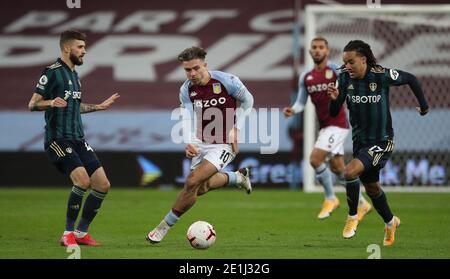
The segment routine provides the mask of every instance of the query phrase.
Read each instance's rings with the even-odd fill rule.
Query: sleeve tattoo
[[[97,105],[91,104],[87,104],[81,103],[80,106],[80,113],[86,113],[93,112],[98,110],[96,106]]]

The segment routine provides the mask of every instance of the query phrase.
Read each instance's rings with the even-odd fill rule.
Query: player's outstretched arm
[[[387,73],[389,84],[397,86],[408,84],[410,88],[413,92],[420,106],[416,108],[423,117],[428,111],[429,107],[424,95],[422,88],[419,81],[416,76],[408,72],[399,70],[390,69]]]
[[[80,106],[80,112],[83,113],[87,113],[101,110],[105,110],[109,108],[115,101],[115,100],[119,98],[121,96],[117,93],[116,93],[112,95],[107,99],[101,103],[96,105],[94,104],[89,104],[81,103]]]
[[[299,88],[296,99],[295,103],[290,107],[286,107],[283,109],[283,113],[286,118],[287,118],[297,113],[299,113],[303,111],[305,107],[307,101],[308,95],[306,87],[304,83],[305,73],[302,73],[299,79]]]
[[[422,88],[419,81],[416,77],[416,76],[410,73],[404,71],[400,71],[401,75],[404,80],[409,86],[413,92],[420,106],[416,108],[422,116],[423,116],[428,113],[429,107],[424,95]]]
[[[37,93],[34,93],[31,98],[29,102],[28,107],[30,111],[40,111],[45,110],[52,107],[58,107],[62,108],[67,106],[67,102],[63,99],[59,97],[56,98],[52,100],[44,100],[43,96]]]

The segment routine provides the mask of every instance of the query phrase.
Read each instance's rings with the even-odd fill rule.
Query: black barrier
[[[181,186],[190,170],[190,160],[185,157],[183,152],[98,152],[97,154],[101,161],[112,184],[116,187],[148,187]],[[16,186],[39,187],[70,186],[71,184],[68,178],[57,171],[47,158],[45,153],[35,152],[0,152],[0,186]],[[446,166],[435,163],[436,154],[430,153],[413,153],[397,152],[380,173],[382,185],[432,185],[436,186],[449,184],[449,170]],[[253,184],[257,187],[284,188],[292,187],[301,188],[302,174],[301,164],[291,162],[291,156],[289,152],[281,152],[269,155],[244,152],[239,154],[226,170],[232,171],[242,167],[252,167],[251,179]],[[350,161],[349,155],[346,155],[346,161]]]
[[[98,152],[97,154],[103,165],[109,179],[114,186],[127,187],[182,186],[190,170],[190,160],[185,157],[183,152],[159,152],[155,153],[145,152]],[[57,171],[47,158],[45,153],[35,152],[0,152],[1,176],[0,186],[32,186],[40,187],[67,186],[71,184],[68,178]],[[225,169],[231,171],[236,170],[240,167],[248,166],[252,167],[252,181],[256,186],[269,187],[286,187],[295,180],[298,184],[302,179],[300,165],[289,163],[290,153],[286,152],[273,155],[261,155],[257,153],[240,153],[237,158]]]
[[[209,259],[201,260],[197,259],[187,260],[176,259],[172,260],[150,260],[134,259],[132,260],[98,260],[92,261],[80,260],[76,261],[64,260],[8,260],[0,261],[0,267],[4,270],[14,270],[15,274],[20,274],[25,270],[33,270],[34,274],[46,273],[51,270],[64,272],[71,268],[81,269],[95,275],[104,275],[106,270],[120,276],[140,275],[146,272],[151,274],[164,275],[164,277],[180,279],[185,278],[257,278],[261,279],[272,278],[301,278],[320,272],[321,275],[330,276],[336,274],[336,270],[350,267],[356,272],[363,273],[368,271],[375,276],[382,276],[388,271],[398,272],[399,269],[404,276],[411,276],[418,275],[425,276],[429,270],[445,272],[449,262],[449,259],[429,260],[357,260],[353,259],[339,260],[310,260],[288,259],[283,260],[271,259]],[[184,272],[186,267],[192,268],[189,273]],[[29,269],[18,268],[25,265]]]

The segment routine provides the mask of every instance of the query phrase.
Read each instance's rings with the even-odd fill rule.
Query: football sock
[[[90,193],[86,199],[83,209],[82,215],[80,221],[78,225],[77,230],[83,232],[87,232],[90,224],[97,214],[105,197],[107,193],[100,192],[93,189],[90,192]]]
[[[87,232],[83,232],[76,230],[74,233],[77,238],[82,238],[87,235]]]
[[[69,232],[74,231],[74,225],[78,216],[81,207],[82,201],[84,195],[86,190],[83,189],[77,186],[73,186],[71,192],[69,196],[67,209],[66,220],[66,224],[65,231]]]
[[[180,217],[175,214],[173,210],[170,210],[166,216],[164,217],[164,221],[170,226],[172,226],[178,221]]]
[[[336,176],[336,183],[345,187],[346,186],[346,182],[344,174],[343,173]],[[363,194],[363,192],[361,189],[359,192],[359,204],[361,204],[368,201],[364,198]]]
[[[359,179],[355,179],[353,180],[347,180],[346,183],[346,189],[347,201],[349,208],[349,216],[353,216],[357,215],[357,210],[359,202],[360,183]]]
[[[381,190],[380,194],[378,196],[374,197],[370,197],[372,201],[373,205],[379,214],[383,219],[385,223],[389,223],[392,219],[393,215],[387,202],[387,199],[385,193]]]
[[[322,163],[320,166],[315,169],[316,177],[319,182],[323,185],[326,199],[332,199],[335,197],[333,189],[332,180],[331,174],[325,163]]]
[[[228,176],[228,182],[226,186],[235,186],[237,183],[238,177],[236,173],[237,172],[225,172]]]
[[[338,175],[336,175],[336,183],[340,185],[345,187],[346,183],[345,177],[343,173],[342,173]]]

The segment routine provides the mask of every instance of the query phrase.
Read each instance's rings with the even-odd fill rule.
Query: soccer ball
[[[196,221],[188,228],[187,233],[187,238],[190,244],[193,248],[200,249],[206,249],[213,245],[216,239],[216,233],[212,225],[207,222],[203,221]]]

